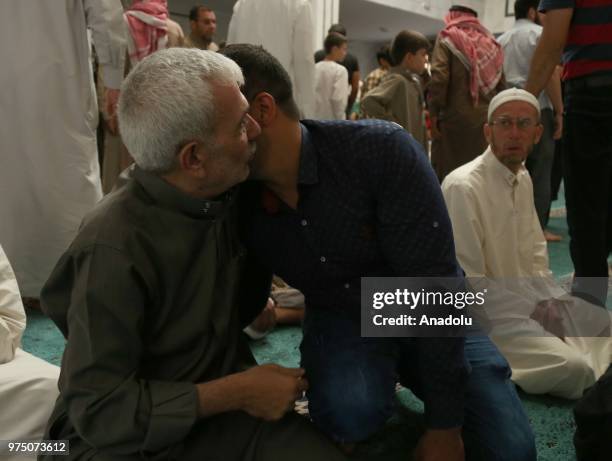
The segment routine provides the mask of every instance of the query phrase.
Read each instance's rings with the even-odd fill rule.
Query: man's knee
[[[571,399],[577,399],[581,397],[585,389],[593,385],[596,381],[595,372],[583,355],[576,351],[571,350],[564,358],[561,364],[560,370],[560,380],[559,384],[551,393],[554,395]]]
[[[393,388],[386,389],[387,386],[376,386],[376,379],[366,379],[362,374],[361,379],[348,380],[343,384],[338,382],[319,391],[316,385],[309,393],[309,411],[314,423],[323,431],[335,440],[341,442],[357,442],[367,438],[381,428],[393,412]]]

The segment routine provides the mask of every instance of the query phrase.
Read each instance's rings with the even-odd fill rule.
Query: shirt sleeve
[[[314,31],[312,7],[309,2],[304,2],[298,12],[295,23],[292,40],[293,46],[292,55],[294,72],[295,84],[294,92],[298,106],[301,111],[304,118],[312,118],[315,112],[314,103],[315,97],[314,93],[315,77],[315,64],[312,57],[314,54],[314,40],[313,35]]]
[[[345,67],[339,65],[337,69],[334,71],[332,96],[331,97],[331,102],[334,118],[337,120],[342,120],[346,118],[345,111],[350,91],[350,88],[347,84],[347,77],[348,73]]]
[[[397,114],[393,112],[392,105],[392,101],[406,101],[405,87],[400,80],[391,76],[387,76],[379,85],[371,90],[362,98],[361,107],[364,114],[367,118],[373,118],[391,121],[397,123],[405,128],[406,120],[405,114]],[[406,107],[406,104],[398,104],[397,106]]]
[[[16,279],[14,273],[6,256],[0,245],[0,364],[9,362],[14,358],[16,349],[20,346],[20,341],[26,326],[26,317]]]
[[[451,226],[437,179],[420,145],[403,130],[397,130],[388,137],[390,144],[384,153],[379,153],[371,172],[375,180],[377,219],[377,233],[384,256],[397,276],[424,277],[461,277],[462,273],[456,261]],[[426,421],[429,428],[443,429],[461,426],[463,422],[465,385],[467,377],[467,365],[464,358],[464,338],[415,338],[418,372],[424,397]]]
[[[545,12],[549,10],[571,8],[576,8],[576,0],[541,0],[538,8],[540,12]]]
[[[92,30],[92,37],[99,64],[101,68],[105,86],[117,90],[120,86],[123,78],[127,43],[126,39],[127,35],[122,6],[119,0],[83,0],[88,27]]]
[[[442,44],[439,38],[436,42],[432,53],[431,66],[431,80],[429,83],[429,109],[432,116],[437,118],[447,105],[447,95],[449,83],[451,59],[450,52],[446,46]]]
[[[235,3],[233,8],[233,12],[229,23],[227,37],[227,44],[235,44],[237,41],[237,28],[236,24],[237,20],[236,18],[239,10],[241,1],[239,0]]]
[[[196,421],[197,411],[197,397],[195,385],[190,382],[175,382],[148,380],[141,377],[140,370],[144,349],[145,309],[150,300],[146,297],[150,291],[138,271],[126,256],[116,249],[102,245],[93,245],[84,249],[64,256],[53,272],[41,295],[44,310],[58,325],[67,338],[60,381],[61,395],[66,405],[68,416],[80,437],[96,448],[118,455],[137,452],[154,452],[184,439]]]

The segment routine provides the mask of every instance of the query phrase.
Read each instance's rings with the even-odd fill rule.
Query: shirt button
[[[322,256],[321,255],[320,260],[323,264],[324,263],[326,262],[326,257]]]
[[[301,225],[303,226],[307,226],[308,223],[306,219],[302,219],[304,220],[301,220]]]
[[[439,227],[439,223],[436,221],[433,222],[433,227],[435,228]]]

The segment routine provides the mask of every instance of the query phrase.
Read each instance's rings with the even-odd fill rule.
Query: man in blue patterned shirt
[[[466,459],[491,460],[536,460],[534,438],[512,383],[508,364],[487,337],[453,338],[363,338],[360,334],[360,277],[463,277],[456,260],[451,225],[437,180],[418,143],[398,125],[374,120],[352,122],[299,120],[289,78],[276,59],[260,47],[249,45],[231,45],[222,52],[240,64],[245,76],[244,93],[250,104],[249,113],[263,128],[251,166],[251,182],[243,189],[245,222],[243,228],[249,248],[264,266],[304,293],[307,306],[300,354],[311,386],[308,392],[310,414],[315,424],[346,448],[368,437],[383,425],[393,411],[394,386],[397,379],[424,400],[426,429],[417,448],[417,459],[455,461]]]

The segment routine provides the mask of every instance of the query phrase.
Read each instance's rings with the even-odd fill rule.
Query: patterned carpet
[[[538,460],[543,461],[574,461],[575,457],[572,441],[575,426],[572,415],[572,402],[546,396],[532,396],[521,393],[521,398],[535,433],[538,451]],[[397,411],[383,430],[368,441],[358,445],[354,459],[395,461],[404,460],[415,444],[422,427],[421,420],[422,404],[408,389],[398,388],[397,394]],[[39,312],[28,312],[28,325],[23,340],[23,349],[59,366],[64,346],[64,339],[52,322]],[[259,363],[273,362],[286,366],[297,366],[299,362],[299,343],[301,339],[301,330],[297,327],[279,327],[265,338],[252,344],[252,349]],[[569,255],[567,230],[563,208],[553,209],[549,229],[553,232],[563,235],[564,241],[549,245],[550,263],[554,273],[560,282],[567,284],[573,270]],[[307,415],[307,401],[299,401],[296,406],[296,411]]]

